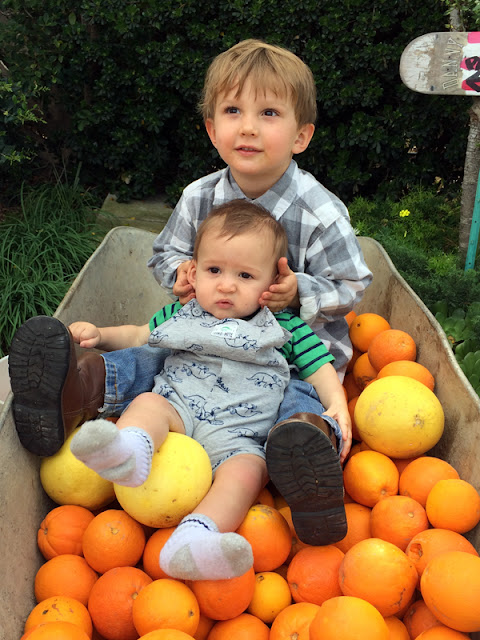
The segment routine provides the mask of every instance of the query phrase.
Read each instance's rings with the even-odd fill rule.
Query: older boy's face
[[[237,183],[244,193],[251,198],[259,197],[274,185],[288,168],[293,154],[300,153],[306,149],[313,135],[314,125],[310,124],[298,127],[293,106],[288,96],[282,97],[267,89],[258,91],[247,81],[240,95],[236,97],[236,87],[218,97],[214,117],[206,121],[206,128],[210,138],[223,160],[228,164]]]
[[[213,228],[203,235],[198,251],[197,262],[193,261],[189,271],[189,281],[194,286],[197,300],[202,307],[218,319],[247,317],[259,309],[259,299],[274,280],[277,272],[273,257],[273,240],[264,233],[247,233],[230,238],[219,236],[218,231]]]

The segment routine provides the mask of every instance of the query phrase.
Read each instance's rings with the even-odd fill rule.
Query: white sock
[[[183,518],[160,552],[160,565],[164,572],[173,578],[187,580],[217,580],[233,578],[242,575],[253,566],[253,555],[251,547],[247,540],[238,534],[232,532],[226,533],[220,533],[214,522],[206,516],[193,513]]]
[[[142,429],[134,427],[119,429],[111,422],[101,418],[83,423],[72,439],[70,448],[74,456],[105,479],[121,485],[135,487],[144,483],[150,472],[153,453],[153,442],[149,434]]]

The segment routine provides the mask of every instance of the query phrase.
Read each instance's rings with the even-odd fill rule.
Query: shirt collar
[[[247,199],[256,203],[262,206],[272,213],[277,220],[282,215],[295,199],[297,190],[296,185],[297,181],[296,177],[298,169],[297,163],[292,159],[288,168],[278,181],[265,193],[253,200]],[[217,206],[234,199],[242,198],[247,198],[241,190],[232,175],[228,166],[215,188],[213,205]]]

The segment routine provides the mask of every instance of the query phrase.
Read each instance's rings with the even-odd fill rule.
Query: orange
[[[24,628],[24,633],[37,625],[48,622],[61,621],[69,622],[81,628],[90,638],[92,635],[92,623],[90,615],[86,607],[81,602],[70,597],[62,596],[54,596],[42,601],[34,607],[28,616]]]
[[[377,374],[377,379],[391,375],[400,375],[414,378],[415,379],[424,384],[432,391],[434,390],[435,380],[433,376],[427,368],[417,362],[408,360],[397,360],[389,363],[382,367]]]
[[[349,401],[353,398],[358,396],[361,392],[362,388],[358,386],[355,380],[353,370],[345,375],[343,382],[343,386],[346,392],[347,396],[347,401]]]
[[[269,640],[270,632],[268,626],[258,618],[248,613],[243,613],[238,616],[229,620],[219,621],[214,625],[208,637],[208,640]]]
[[[39,602],[55,595],[68,596],[80,601],[86,606],[92,588],[98,578],[98,574],[92,569],[84,558],[78,555],[70,554],[65,554],[56,556],[41,565],[36,574],[34,585],[36,602]]]
[[[275,508],[275,502],[274,498],[272,494],[268,488],[264,487],[261,490],[254,503],[255,504],[264,504]]]
[[[54,622],[42,623],[29,631],[22,636],[21,640],[48,640],[89,640],[90,636],[82,629],[78,626],[72,623],[64,621],[56,621]]]
[[[480,557],[460,551],[448,551],[434,558],[427,565],[420,579],[420,587],[422,596],[426,604],[440,622],[458,631],[471,632],[480,631]]]
[[[185,583],[169,578],[155,580],[141,589],[134,601],[132,612],[134,625],[138,633],[142,635],[154,630],[162,628],[174,628],[191,635],[196,632],[199,622],[200,612],[197,600],[191,589]]]
[[[345,537],[334,545],[345,553],[355,544],[361,540],[372,537],[370,523],[371,508],[355,502],[345,504],[345,509],[347,524],[347,533]]]
[[[251,544],[254,561],[253,565],[255,572],[264,571],[272,571],[284,563],[290,553],[292,538],[288,523],[278,510],[267,505],[258,504],[251,507],[236,532],[241,535]]]
[[[289,554],[285,562],[288,564],[294,556],[301,549],[310,546],[299,539],[296,533],[294,526],[290,507],[284,506],[279,509],[279,511],[286,520],[289,526],[291,534],[291,549]]]
[[[88,604],[88,609],[96,629],[108,640],[136,640],[138,635],[134,625],[132,612],[133,604],[139,593],[144,587],[153,581],[144,571],[134,567],[118,567],[109,570],[100,577],[92,589]]]
[[[319,605],[328,599],[342,594],[339,582],[339,569],[345,554],[337,547],[333,545],[312,546],[299,551],[291,561],[287,573],[287,579],[294,602],[308,602]]]
[[[310,603],[296,603],[287,607],[281,612],[277,616],[272,624],[270,634],[270,640],[310,640],[309,628],[312,622],[320,609],[320,606]]]
[[[480,522],[480,496],[474,486],[465,480],[457,479],[439,480],[433,487],[428,495],[426,503],[426,514],[433,527],[449,529],[461,533],[469,531]]]
[[[179,630],[173,629],[158,629],[141,636],[138,640],[189,640],[193,637],[191,635]]]
[[[408,464],[419,457],[417,455],[417,457],[407,458],[392,458],[393,461],[397,467],[398,470],[401,475]]]
[[[292,603],[292,597],[288,583],[282,576],[275,572],[262,572],[257,574],[253,596],[247,609],[247,612],[257,617],[265,623],[270,624],[281,611]]]
[[[145,545],[145,534],[142,525],[135,520],[123,510],[115,509],[108,509],[95,516],[86,529],[83,538],[83,550],[85,559],[96,572],[103,573],[112,568],[123,566],[134,566],[141,559]]]
[[[353,367],[352,373],[357,387],[361,390],[366,389],[364,388],[377,377],[377,370],[373,366],[369,358],[368,353],[362,353],[357,359]]]
[[[359,441],[360,437],[357,429],[354,417],[354,412],[357,401],[359,396],[356,396],[347,401],[347,406],[351,420],[352,430],[352,439]]]
[[[389,631],[389,640],[410,640],[410,636],[406,627],[404,623],[395,616],[390,616],[384,619]]]
[[[419,599],[410,605],[403,617],[403,621],[411,638],[416,638],[424,631],[441,624],[427,606],[423,599]]]
[[[361,639],[376,640],[389,640],[389,631],[384,619],[377,609],[368,602],[360,598],[348,596],[339,596],[326,601],[320,608],[310,627],[310,640],[357,640]]]
[[[441,626],[436,626],[420,634],[417,638],[417,640],[468,640],[470,636],[454,630],[443,625]]]
[[[147,539],[143,553],[143,570],[153,579],[157,579],[169,577],[161,568],[159,562],[159,556],[162,549],[168,539],[172,534],[176,527],[169,527],[171,528],[158,529]]]
[[[399,481],[399,494],[411,497],[416,500],[425,507],[428,494],[436,482],[443,479],[458,479],[459,475],[455,468],[446,461],[434,456],[421,456],[410,462],[401,473]]]
[[[351,457],[360,451],[364,450],[361,445],[363,444],[360,442],[358,442],[352,446],[347,457],[347,459]],[[344,502],[351,501],[351,498],[347,497],[346,500],[344,495]]]
[[[339,571],[341,589],[344,594],[364,599],[371,603],[385,617],[397,614],[410,600],[415,590],[418,580],[418,574],[413,564],[399,548],[391,543],[377,538],[369,538],[358,543],[346,552]]]
[[[199,624],[195,633],[193,637],[197,640],[207,640],[208,635],[213,626],[215,621],[200,613]]]
[[[94,519],[94,514],[84,507],[73,505],[63,505],[54,508],[47,514],[40,525],[37,536],[37,540],[38,546],[43,556],[48,560],[60,554],[73,554],[83,556],[82,543],[83,534],[90,521]]]
[[[362,352],[367,352],[371,342],[375,336],[384,331],[390,329],[390,325],[386,319],[379,315],[374,313],[364,313],[356,316],[349,328],[349,334],[352,345]]]
[[[364,450],[349,458],[345,466],[343,475],[345,489],[354,501],[369,507],[373,507],[381,499],[398,493],[399,472],[391,459],[385,455],[376,451]]]
[[[370,343],[368,350],[369,359],[373,367],[378,371],[390,363],[396,361],[404,360],[411,361],[415,361],[416,357],[416,344],[411,335],[404,331],[396,329],[390,329],[375,336]]]
[[[473,545],[461,534],[450,530],[438,528],[428,529],[414,536],[405,550],[406,554],[416,567],[420,577],[428,563],[435,557],[448,551],[461,551],[478,556],[479,554]]]
[[[377,503],[372,509],[370,523],[372,537],[380,538],[394,544],[404,551],[414,535],[429,528],[429,522],[424,507],[414,499],[407,496],[396,495],[385,498]]]
[[[357,316],[357,313],[353,310],[352,310],[345,315],[345,319],[349,327],[353,321]]]
[[[361,354],[362,352],[354,347],[353,346],[353,351],[352,356],[346,367],[346,372],[347,374],[351,372],[356,361]]]
[[[241,576],[224,580],[207,580],[187,581],[187,585],[191,588],[197,599],[200,607],[200,611],[206,616],[215,620],[227,620],[238,616],[246,610],[253,596],[255,588],[255,573],[253,567]]]

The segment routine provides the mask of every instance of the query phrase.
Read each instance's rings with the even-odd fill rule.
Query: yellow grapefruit
[[[185,435],[170,432],[161,447],[154,453],[150,475],[143,485],[133,488],[114,484],[115,493],[119,503],[126,512],[142,524],[156,528],[163,528],[176,526],[184,516],[192,512],[208,491],[212,481],[212,471],[209,458],[203,447],[193,439]]]
[[[444,412],[438,399],[432,391],[419,381],[405,376],[390,376],[376,380],[363,390],[355,406],[354,418],[357,429],[362,441],[372,449],[394,458],[407,458],[421,455],[433,447],[442,437],[444,426]]]
[[[75,457],[70,450],[70,443],[75,430],[67,439],[58,452],[52,456],[42,459],[40,466],[40,479],[43,487],[48,496],[55,502],[60,505],[68,504],[81,506],[91,510],[102,508],[114,500],[115,496],[113,484],[99,476],[96,472],[90,469]]]

